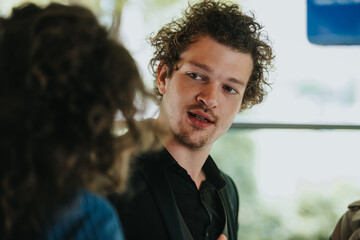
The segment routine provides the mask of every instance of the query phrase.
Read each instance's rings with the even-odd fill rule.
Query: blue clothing
[[[58,240],[62,239],[77,240],[93,240],[97,239],[106,240],[124,240],[123,234],[118,217],[116,212],[107,200],[97,195],[86,190],[80,190],[74,197],[72,201],[57,212],[53,217],[52,222],[53,224],[48,225],[43,233],[41,233],[41,237],[37,237],[34,239]]]

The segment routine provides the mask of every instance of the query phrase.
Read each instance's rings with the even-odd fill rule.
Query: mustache
[[[195,104],[188,106],[187,110],[189,111],[192,110],[201,110],[208,114],[211,118],[212,121],[216,123],[218,121],[219,117],[213,113],[213,111],[205,106],[204,104]]]

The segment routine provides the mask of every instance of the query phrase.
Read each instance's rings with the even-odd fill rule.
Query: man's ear
[[[157,69],[157,86],[160,94],[165,94],[166,86],[167,82],[166,81],[168,74],[168,68],[166,64],[159,64],[158,68]]]

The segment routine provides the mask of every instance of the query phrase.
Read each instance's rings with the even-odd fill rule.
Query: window
[[[275,70],[270,77],[273,82],[272,89],[263,103],[238,115],[231,129],[215,144],[212,155],[222,170],[230,175],[236,182],[241,200],[239,238],[248,240],[269,239],[328,239],[338,220],[345,211],[348,204],[360,198],[359,175],[356,166],[359,153],[357,144],[360,140],[360,70],[358,62],[360,46],[321,46],[310,44],[306,36],[306,1],[267,0],[244,0],[239,1],[245,11],[254,11],[258,20],[263,24],[273,44],[276,56]],[[174,16],[179,16],[180,10],[186,6],[182,1],[176,1],[163,7],[156,5],[152,7],[139,4],[132,0],[125,8],[123,22],[123,38],[131,47],[151,87],[151,80],[146,67],[152,54],[143,38],[156,30]]]
[[[262,239],[327,239],[341,215],[345,212],[347,205],[353,201],[360,199],[360,175],[358,171],[360,132],[360,67],[359,62],[360,46],[322,46],[310,44],[306,36],[306,1],[269,0],[238,0],[245,12],[253,11],[271,39],[276,56],[275,71],[270,76],[272,83],[272,89],[263,103],[237,116],[232,127],[214,146],[212,155],[222,170],[230,175],[235,181],[241,198],[239,239],[255,240]],[[147,85],[152,88],[152,78],[148,70],[148,65],[152,52],[145,38],[150,34],[157,31],[159,27],[181,13],[187,2],[182,0],[127,0],[123,7],[120,38],[130,50],[137,61]],[[97,8],[105,23],[109,23],[108,13],[119,0],[101,0]],[[10,0],[0,1],[0,14],[5,14],[14,3]],[[151,118],[155,116],[156,106],[151,106],[148,114]]]

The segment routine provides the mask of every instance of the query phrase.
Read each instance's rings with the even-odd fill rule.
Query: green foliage
[[[114,0],[114,12],[121,13],[124,6],[127,2],[127,0]]]
[[[346,206],[351,202],[344,202],[344,199],[351,199],[356,200],[360,198],[360,189],[355,187],[351,182],[339,182],[329,185],[329,187],[320,189],[316,186],[305,186],[298,191],[294,199],[280,199],[276,202],[271,202],[266,199],[259,193],[255,176],[255,168],[256,154],[258,150],[252,136],[255,131],[231,129],[215,143],[211,155],[217,163],[220,169],[232,177],[238,189],[240,197],[240,213],[239,220],[240,226],[239,233],[239,239],[254,240],[271,240],[275,239],[288,240],[328,240],[331,233],[342,214],[346,211]],[[276,177],[276,171],[273,176]]]
[[[343,105],[350,105],[354,103],[356,98],[356,84],[351,81],[344,87],[340,88],[331,88],[321,83],[314,81],[307,81],[299,83],[298,88],[298,93],[300,97],[304,97],[320,103],[323,105],[328,104],[333,104],[335,103]]]
[[[230,131],[219,140],[215,143],[214,148],[211,155],[215,160],[221,169],[226,173],[232,176],[233,180],[238,184],[239,189],[240,189],[248,194],[243,196],[243,199],[249,199],[250,201],[254,201],[256,196],[256,185],[254,177],[254,154],[255,148],[254,144],[251,139],[245,131],[240,134]]]

